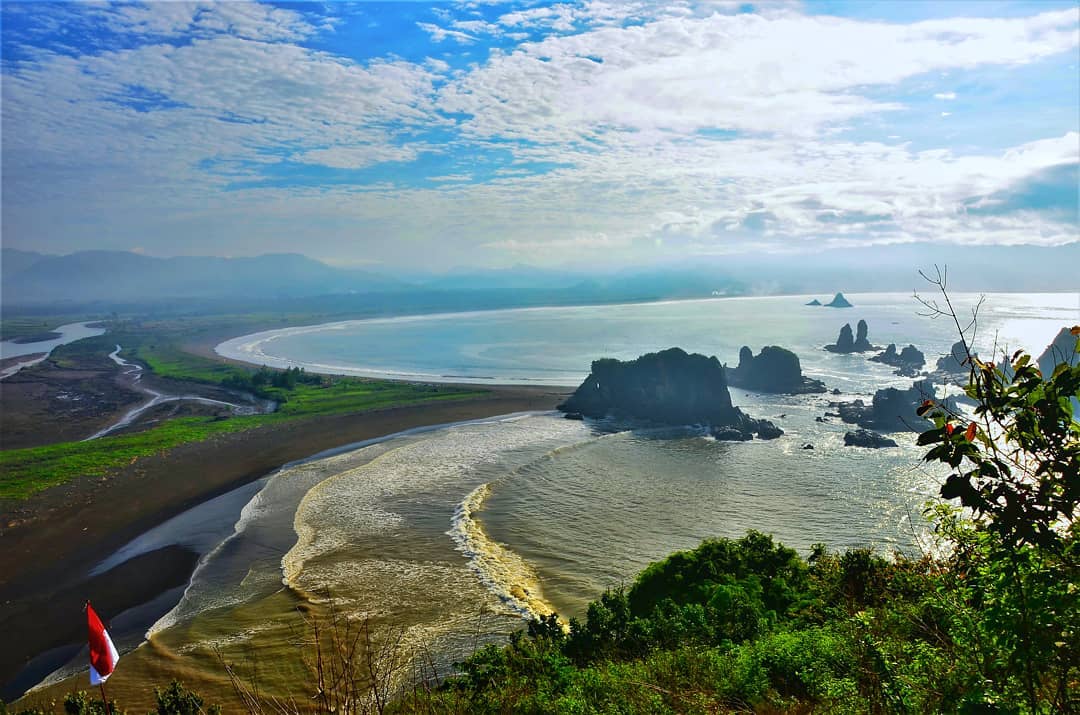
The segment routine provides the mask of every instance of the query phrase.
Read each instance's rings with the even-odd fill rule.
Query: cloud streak
[[[665,4],[589,2],[531,6],[394,6],[390,16],[372,17],[365,6],[299,6],[292,10],[251,3],[3,6],[3,203],[6,245],[67,251],[94,246],[143,246],[151,253],[251,253],[290,249],[303,234],[306,251],[323,258],[405,264],[644,262],[747,250],[810,251],[824,246],[922,241],[1057,244],[1079,239],[1075,203],[1050,201],[1080,159],[1080,116],[1036,140],[949,134],[962,113],[997,110],[964,89],[967,73],[1008,78],[1021,67],[1074,65],[1080,32],[1073,8],[1024,16],[888,22],[808,13],[799,5]],[[940,127],[915,146],[893,119],[920,108]],[[1077,100],[1075,90],[1044,99],[1055,110]],[[1046,107],[1012,105],[1019,117]],[[86,39],[72,43],[66,27]]]

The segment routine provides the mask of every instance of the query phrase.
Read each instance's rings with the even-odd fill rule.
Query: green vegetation
[[[106,437],[88,442],[68,442],[51,445],[0,452],[0,499],[24,499],[40,491],[75,478],[96,478],[146,457],[162,452],[184,443],[209,439],[214,435],[256,427],[258,418],[235,418],[227,420],[193,417],[175,419],[149,430]]]
[[[469,398],[485,394],[484,390],[445,386],[314,375],[297,368],[288,370],[252,369],[205,358],[181,350],[174,341],[174,333],[160,327],[138,332],[126,324],[116,324],[109,333],[62,346],[51,357],[59,366],[76,366],[87,360],[101,361],[120,344],[125,358],[141,360],[159,377],[218,385],[251,393],[280,403],[276,411],[269,414],[226,417],[187,417],[173,419],[151,429],[108,436],[87,442],[68,442],[38,447],[0,451],[0,499],[24,499],[40,491],[75,478],[98,478],[135,461],[186,443],[202,441],[219,435],[292,420],[324,415],[350,413],[411,404]]]

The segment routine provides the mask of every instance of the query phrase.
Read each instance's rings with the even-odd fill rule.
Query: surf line
[[[555,607],[545,599],[538,574],[521,556],[491,539],[475,515],[480,510],[491,492],[491,483],[485,483],[476,488],[458,505],[453,516],[451,529],[448,533],[456,544],[456,549],[464,554],[468,560],[468,566],[491,591],[512,611],[525,618],[538,619],[555,613]]]

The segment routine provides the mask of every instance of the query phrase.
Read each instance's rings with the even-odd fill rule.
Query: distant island
[[[844,295],[839,291],[829,303],[823,304],[816,298],[813,299],[804,305],[808,306],[818,306],[838,308],[849,308],[854,306],[844,297]]]
[[[680,348],[674,347],[660,352],[643,355],[631,362],[607,358],[593,361],[589,375],[571,396],[557,407],[569,417],[602,418],[608,416],[637,419],[673,425],[706,424],[718,439],[742,440],[749,439],[755,434],[764,439],[779,437],[784,433],[769,421],[752,419],[732,404],[724,367],[716,358],[698,354],[689,354]]]

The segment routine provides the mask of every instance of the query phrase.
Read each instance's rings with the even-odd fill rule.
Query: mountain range
[[[407,273],[390,274],[333,266],[297,253],[259,255],[252,257],[154,257],[127,251],[89,250],[61,256],[9,248],[0,250],[0,300],[6,313],[63,304],[66,308],[122,306],[180,309],[186,307],[298,310],[311,309],[391,313],[418,310],[478,309],[507,306],[693,298],[721,295],[805,294],[892,290],[929,290],[916,271],[948,264],[952,290],[983,291],[1080,291],[1080,241],[1058,247],[1004,246],[973,247],[921,244],[833,250],[804,255],[738,254],[678,263],[605,272],[518,266],[502,269],[456,269],[437,274]]]

